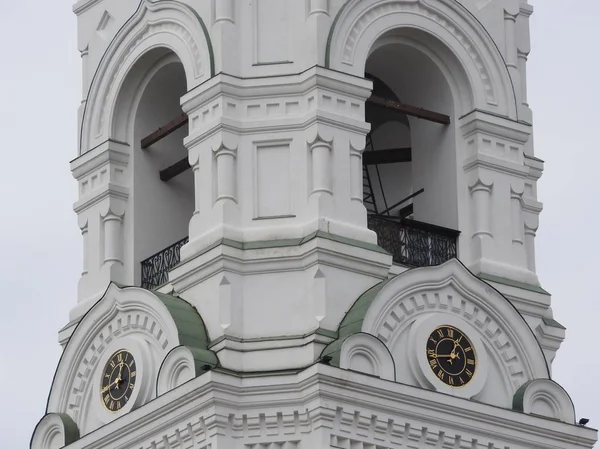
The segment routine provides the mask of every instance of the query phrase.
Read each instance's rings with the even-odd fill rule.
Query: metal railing
[[[417,267],[437,265],[457,256],[457,240],[460,232],[446,228],[409,219],[394,219],[387,216],[375,215],[368,215],[368,227],[377,233],[379,246],[392,254],[395,263]],[[180,248],[190,240],[186,237],[141,262],[141,288],[154,289],[168,281],[168,274],[180,261]]]
[[[167,282],[169,271],[177,265],[180,261],[180,248],[190,240],[186,236],[185,238],[173,244],[141,262],[141,287],[147,289],[153,289]]]
[[[394,263],[418,267],[438,265],[457,256],[457,240],[460,232],[450,229],[409,219],[394,219],[386,216],[376,215],[368,215],[368,228],[376,232],[378,239],[378,245],[392,254]]]

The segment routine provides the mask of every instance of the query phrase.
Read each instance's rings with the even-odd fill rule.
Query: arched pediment
[[[101,143],[111,138],[112,122],[119,93],[124,82],[132,67],[149,51],[162,48],[175,54],[183,65],[186,75],[188,91],[214,75],[215,67],[212,45],[208,31],[202,19],[194,9],[176,0],[142,0],[137,10],[119,31],[106,50],[93,77],[88,94],[83,117],[81,131],[80,152],[84,153]]]
[[[218,364],[216,355],[207,349],[208,338],[202,319],[193,307],[181,299],[135,287],[119,287],[112,283],[104,295],[79,322],[64,351],[58,365],[48,402],[47,413],[64,414],[70,417],[83,435],[133,409],[199,375]],[[135,359],[137,370],[136,385],[128,401],[119,413],[112,413],[103,407],[100,391],[103,367],[114,353],[124,349],[129,351]]]
[[[549,379],[549,372],[543,352],[531,329],[515,307],[495,289],[469,272],[458,260],[453,259],[441,265],[409,270],[366,291],[348,313],[339,330],[340,339],[329,346],[323,354],[340,367],[361,370],[353,365],[347,354],[353,354],[353,341],[350,337],[357,332],[369,334],[386,346],[393,358],[396,381],[435,390],[508,408],[512,407],[513,396],[523,385],[534,379]],[[427,341],[430,334],[441,326],[453,326],[467,335],[477,356],[478,370],[464,388],[455,388],[438,381],[427,361]],[[384,358],[373,349],[372,356],[379,364]]]
[[[432,50],[432,55],[437,64],[451,77],[456,60],[467,75],[457,86],[458,91],[470,90],[472,94],[471,104],[465,104],[459,113],[464,114],[473,109],[489,110],[516,119],[517,111],[515,91],[505,61],[492,38],[483,26],[465,7],[455,0],[348,0],[336,16],[328,38],[325,61],[325,67],[363,77],[367,58],[384,36],[392,34],[400,30],[420,32],[419,45],[424,43],[423,49]],[[425,35],[432,37],[431,41],[422,42]]]

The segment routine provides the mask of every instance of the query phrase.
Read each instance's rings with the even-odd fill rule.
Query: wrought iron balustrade
[[[180,262],[180,248],[190,240],[186,236],[185,238],[173,244],[141,262],[141,287],[147,289],[153,289],[167,282],[168,280],[168,272]]]
[[[368,227],[378,235],[378,244],[392,255],[395,263],[417,267],[437,265],[457,256],[457,242],[459,231],[454,230],[409,219],[394,219],[386,216],[376,215],[368,215]]]
[[[378,235],[378,245],[393,255],[393,261],[400,264],[418,267],[437,265],[457,256],[457,240],[460,232],[450,229],[409,219],[395,219],[390,217],[372,214],[368,216],[368,227]],[[180,261],[180,248],[190,240],[186,237],[141,262],[141,288],[152,289],[160,286],[168,281],[168,274]]]

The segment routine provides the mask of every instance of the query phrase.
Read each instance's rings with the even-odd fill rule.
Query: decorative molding
[[[83,154],[88,151],[90,146],[101,137],[110,138],[113,131],[111,127],[114,114],[112,110],[117,103],[118,93],[131,68],[143,54],[159,45],[176,53],[183,64],[186,72],[189,90],[214,74],[214,59],[212,46],[207,29],[195,10],[188,6],[175,0],[142,0],[136,12],[119,31],[108,47],[101,60],[92,81],[83,114],[80,143],[80,150]]]
[[[530,379],[550,377],[545,357],[532,331],[526,321],[507,299],[474,276],[458,260],[451,260],[439,266],[414,269],[403,273],[390,281],[380,290],[367,311],[362,326],[362,331],[376,336],[391,349],[400,336],[407,330],[416,317],[437,313],[444,313],[461,318],[479,331],[482,340],[486,341],[489,349],[496,354],[496,360],[502,366],[514,392]]]
[[[48,413],[67,413],[84,434],[118,417],[104,409],[100,404],[100,398],[95,387],[99,381],[99,370],[113,352],[125,347],[133,353],[138,366],[137,387],[129,401],[118,415],[128,412],[150,400],[155,395],[156,375],[160,364],[172,349],[182,344],[190,345],[194,367],[193,374],[199,374],[202,366],[208,364],[211,368],[217,364],[216,355],[204,349],[208,343],[202,321],[193,308],[182,300],[134,287],[120,288],[111,284],[104,295],[78,323],[62,355],[51,390],[47,409]],[[165,388],[184,381],[185,377],[180,372],[167,383]],[[182,313],[187,315],[185,323],[180,322]]]
[[[299,373],[274,375],[266,385],[263,378],[247,377],[214,371],[195,379],[89,434],[72,444],[69,449],[98,449],[106,447],[131,447],[149,449],[162,447],[203,448],[214,446],[241,447],[251,445],[257,449],[266,445],[297,444],[302,448],[319,447],[314,443],[321,441],[346,449],[363,447],[367,449],[419,447],[468,448],[502,448],[523,449],[525,440],[529,447],[559,447],[567,449],[591,449],[596,441],[596,431],[567,424],[535,416],[452,397],[328,366],[317,364]]]
[[[213,0],[212,4],[212,8],[214,12],[214,23],[225,22],[229,22],[235,25],[235,4],[234,0]]]
[[[524,384],[515,394],[513,404],[513,409],[529,414],[541,416],[571,424],[575,424],[575,413],[574,406],[570,397],[567,393],[560,385],[553,381],[548,379],[537,379]]]
[[[96,28],[96,32],[105,40],[109,37],[107,33],[106,32],[107,28],[114,22],[114,18],[111,16],[109,12],[105,10],[101,17],[101,18]]]
[[[310,17],[312,15],[320,15],[322,14],[328,16],[330,15],[329,10],[330,12],[330,0],[306,0],[307,4],[307,13],[308,11],[307,17]]]
[[[357,333],[345,339],[341,347],[340,358],[340,368],[347,369],[379,377],[386,380],[395,381],[396,377],[394,362],[393,358],[389,350],[382,341],[371,335],[363,333]]]
[[[491,205],[491,198],[493,186],[493,180],[486,180],[481,177],[476,177],[474,181],[469,184],[469,192],[470,192],[473,205],[473,210],[472,215],[474,222],[474,227],[472,235],[472,239],[478,236],[488,236],[493,238],[493,232],[490,224],[493,222],[493,211]]]
[[[481,104],[474,107],[483,107],[484,103],[494,108],[498,107],[508,116],[517,117],[517,108],[514,90],[506,65],[493,40],[481,23],[474,18],[463,6],[453,0],[446,0],[431,2],[424,0],[393,0],[382,2],[374,0],[350,0],[344,4],[336,17],[329,34],[326,53],[326,66],[337,70],[350,71],[357,75],[364,71],[364,65],[373,41],[390,31],[390,25],[396,23],[395,28],[418,24],[420,28],[431,34],[451,48],[465,69],[478,79],[479,87],[475,88],[483,97],[478,100]]]
[[[44,416],[36,426],[31,441],[31,449],[55,449],[64,447],[76,441],[80,438],[80,433],[77,426],[70,416],[65,414],[51,413]]]
[[[172,349],[167,355],[163,361],[157,379],[157,387],[156,396],[162,395],[200,375],[204,372],[201,367],[196,365],[192,351],[188,348],[184,346],[179,346]]]

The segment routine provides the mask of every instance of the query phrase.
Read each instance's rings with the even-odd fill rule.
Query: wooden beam
[[[145,149],[162,139],[166,137],[175,131],[183,126],[188,123],[188,118],[187,114],[183,113],[181,115],[171,121],[167,124],[159,128],[155,131],[146,137],[141,140],[141,148]]]
[[[165,182],[166,182],[177,176],[185,171],[190,168],[187,156],[179,161],[172,165],[164,169],[159,172],[160,179]]]
[[[385,164],[396,163],[409,162],[412,160],[410,147],[406,148],[400,148],[381,150],[363,152],[363,165],[369,165]]]
[[[446,125],[450,124],[450,118],[448,115],[442,114],[422,108],[404,104],[384,98],[376,96],[371,96],[366,102],[397,111],[412,116],[438,123]]]

